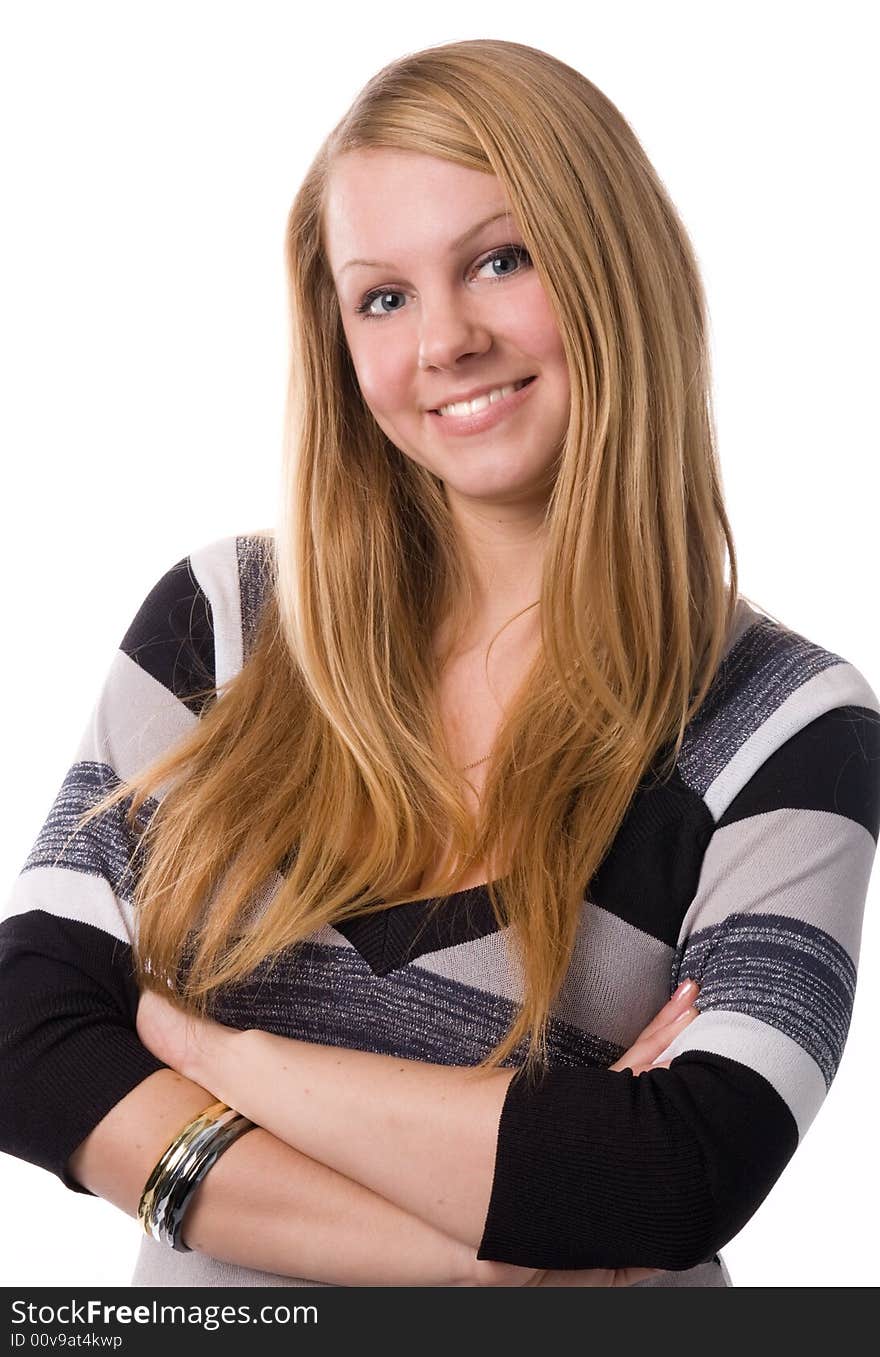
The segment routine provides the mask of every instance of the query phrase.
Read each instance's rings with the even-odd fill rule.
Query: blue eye
[[[374,312],[369,309],[375,300],[402,296],[401,292],[395,289],[379,288],[372,290],[365,295],[361,303],[356,309],[357,314],[362,315],[364,319],[381,319],[403,308],[396,306],[387,312]],[[501,260],[512,259],[516,265],[527,267],[532,263],[527,250],[523,246],[511,245],[494,251],[475,266],[477,270]],[[496,275],[488,281],[497,282],[503,281],[508,277],[522,271],[519,266],[504,273]]]

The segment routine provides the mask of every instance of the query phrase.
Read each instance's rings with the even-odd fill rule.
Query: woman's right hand
[[[699,987],[696,981],[689,979],[681,984],[673,995],[622,1056],[608,1068],[614,1072],[629,1068],[636,1076],[652,1068],[668,1068],[671,1061],[658,1061],[658,1057],[672,1041],[700,1013],[693,1005],[699,993]]]
[[[555,1287],[628,1286],[662,1273],[665,1269],[649,1268],[532,1269],[488,1260],[475,1260],[475,1285],[497,1287],[551,1286]],[[678,987],[675,993],[623,1054],[609,1069],[616,1072],[629,1068],[636,1076],[653,1068],[668,1068],[671,1061],[656,1060],[677,1034],[700,1014],[693,1005],[700,989],[694,980],[688,980]]]

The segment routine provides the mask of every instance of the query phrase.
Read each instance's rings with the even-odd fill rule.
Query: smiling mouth
[[[516,391],[520,390],[527,386],[537,378],[533,375],[516,383],[515,386]],[[497,404],[507,398],[502,397],[498,400],[490,403],[490,406],[484,408],[491,408],[491,405]],[[428,412],[440,415],[440,408],[434,408]]]

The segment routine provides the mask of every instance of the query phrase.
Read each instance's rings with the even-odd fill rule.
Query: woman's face
[[[554,464],[569,422],[570,388],[563,348],[555,320],[497,177],[418,153],[373,149],[347,153],[334,163],[326,199],[325,246],[340,305],[343,326],[363,398],[380,427],[403,453],[442,479],[451,498],[487,504],[544,504],[552,486]],[[522,394],[504,398],[476,419],[435,411],[476,391],[487,392],[534,377]]]

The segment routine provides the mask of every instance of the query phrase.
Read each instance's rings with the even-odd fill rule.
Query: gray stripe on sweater
[[[219,1021],[240,1028],[254,1026],[293,1038],[442,1064],[475,1065],[509,1032],[517,1005],[484,989],[428,972],[415,964],[378,977],[353,947],[329,947],[304,941],[294,954],[282,953],[271,967],[264,962],[246,982],[217,996],[213,1011]],[[549,1062],[553,1067],[606,1067],[620,1056],[623,1048],[574,1025],[551,1019],[547,1034]],[[520,1064],[526,1052],[522,1041],[504,1064]]]
[[[196,714],[123,651],[117,651],[100,695],[77,747],[75,757],[76,762],[108,764],[120,780],[126,780],[142,770],[155,759],[165,754],[176,741],[190,733],[199,721]]]
[[[728,767],[756,731],[760,731],[761,754],[755,753],[753,771],[787,736],[773,719],[792,696],[796,698],[795,708],[789,712],[790,734],[807,723],[810,700],[802,696],[827,669],[841,666],[850,668],[840,657],[761,616],[742,636],[723,659],[707,698],[689,726],[680,751],[678,766],[682,778],[709,801],[708,792],[714,782],[727,774]],[[820,685],[817,691],[824,694],[825,702],[817,706],[814,716],[849,699],[832,696],[838,685]],[[717,820],[721,812],[712,812]]]
[[[260,619],[271,582],[271,571],[273,547],[272,539],[254,534],[237,536],[236,541],[239,580],[240,584],[240,605],[243,641],[243,654],[246,662],[252,652]]]
[[[657,1060],[669,1060],[688,1051],[712,1053],[729,1058],[762,1075],[773,1087],[789,1108],[797,1125],[799,1140],[803,1137],[826,1096],[827,1086],[821,1070],[814,1059],[796,1042],[779,1030],[756,1018],[743,1013],[714,1010],[702,1013],[661,1053]]]
[[[137,1287],[321,1287],[334,1284],[304,1278],[288,1277],[233,1264],[196,1251],[183,1254],[175,1251],[142,1233],[140,1248],[130,1286]]]
[[[828,1087],[838,1068],[850,1022],[854,998],[856,972],[848,953],[828,934],[810,924],[774,914],[731,914],[724,922],[694,933],[683,947],[683,954],[675,970],[675,978],[694,977],[702,987],[696,1004],[701,1013],[714,1009],[741,1012],[779,1030],[803,1048],[818,1064]]]
[[[242,668],[244,653],[244,641],[241,610],[241,588],[238,571],[237,537],[229,536],[210,542],[192,553],[189,558],[192,573],[211,605],[215,652],[215,684],[221,688],[232,680]]]
[[[763,715],[762,705],[752,712],[737,700],[718,719],[717,737],[729,754],[729,762],[708,778],[718,762],[710,753],[706,754],[705,776],[699,776],[690,760],[679,766],[685,781],[694,784],[698,782],[713,819],[717,821],[751,777],[772,754],[812,721],[836,707],[857,706],[880,712],[880,699],[855,667],[842,661],[835,661],[784,698],[770,715]],[[774,689],[774,696],[780,696],[778,689]]]
[[[142,1234],[139,1253],[130,1285],[136,1287],[316,1287],[334,1284],[264,1272],[229,1263],[195,1251],[185,1254],[180,1254]],[[712,1261],[681,1272],[665,1272],[658,1277],[635,1285],[667,1287],[717,1287],[731,1284],[722,1261]]]
[[[40,910],[55,917],[91,925],[130,945],[135,937],[135,914],[130,902],[116,895],[107,881],[101,876],[64,868],[42,867],[37,866],[24,871],[14,880],[2,914],[3,920],[35,910]]]
[[[58,868],[95,875],[105,879],[122,900],[130,901],[137,873],[142,869],[141,855],[136,852],[137,838],[124,819],[127,802],[118,803],[81,829],[76,828],[79,817],[119,784],[111,767],[101,763],[77,762],[69,770],[22,869],[25,874],[35,868]],[[149,797],[140,810],[145,820],[157,804]]]
[[[625,1049],[669,997],[669,985],[674,949],[591,902],[585,902],[569,970],[552,1011],[562,1021]],[[522,995],[521,967],[511,952],[507,929],[486,937],[423,955],[414,963],[416,968],[465,983],[519,1003]]]
[[[817,810],[787,808],[759,814],[716,829],[705,852],[697,893],[681,924],[679,943],[697,926],[704,928],[719,922],[732,913],[753,910],[807,922],[823,929],[846,951],[854,963],[858,963],[863,915],[849,903],[866,897],[876,846],[869,831],[848,817]]]

